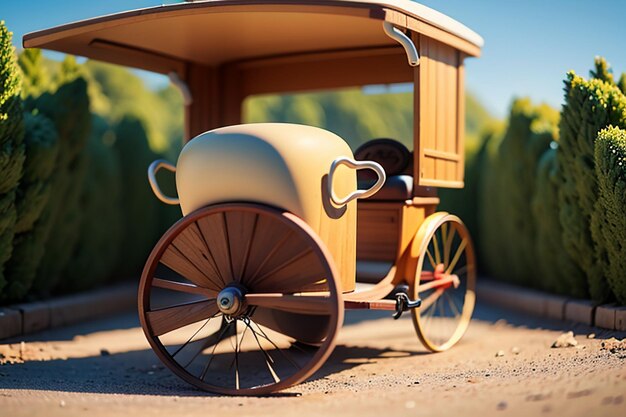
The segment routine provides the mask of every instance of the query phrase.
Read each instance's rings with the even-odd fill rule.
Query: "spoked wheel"
[[[420,228],[412,244],[412,255],[417,257],[414,282],[409,285],[410,296],[414,299],[421,299],[423,304],[418,308],[411,310],[414,325],[421,342],[431,351],[438,352],[447,350],[461,339],[468,327],[475,304],[475,293],[476,273],[475,256],[471,240],[467,229],[458,217],[447,213],[435,213],[427,218]]]
[[[144,269],[139,289],[139,310],[142,326],[151,346],[166,366],[186,381],[204,390],[229,395],[255,395],[273,392],[299,383],[314,373],[331,353],[338,328],[343,319],[343,305],[337,283],[334,265],[323,243],[306,223],[297,217],[281,210],[255,204],[221,204],[200,209],[186,216],[168,230],[153,250]]]

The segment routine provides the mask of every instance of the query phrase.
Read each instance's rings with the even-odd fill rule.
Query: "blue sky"
[[[486,40],[482,58],[467,60],[467,87],[478,96],[495,115],[505,116],[513,96],[529,96],[537,102],[544,101],[558,108],[562,101],[562,81],[566,72],[571,69],[586,76],[596,55],[606,56],[618,75],[626,69],[626,0],[585,1],[581,0],[527,0],[523,1],[491,0],[424,0],[420,2],[438,10],[462,22],[483,36]],[[14,33],[16,46],[21,45],[21,37],[28,32],[68,22],[104,14],[176,1],[132,0],[87,1],[83,0],[0,0],[0,16]],[[154,85],[165,82],[163,77],[144,75],[149,84]]]

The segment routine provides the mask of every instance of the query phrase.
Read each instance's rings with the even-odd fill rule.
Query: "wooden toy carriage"
[[[180,204],[184,217],[167,231],[150,254],[139,285],[139,310],[142,326],[154,351],[173,372],[200,389],[226,394],[264,394],[292,386],[312,375],[330,355],[346,308],[388,310],[398,316],[409,309],[419,338],[430,351],[444,351],[456,343],[466,331],[475,303],[475,258],[468,232],[457,216],[436,210],[439,201],[435,187],[463,188],[464,160],[464,57],[479,55],[482,39],[463,25],[422,5],[406,0],[210,0],[154,7],[86,20],[26,35],[23,46],[46,48],[166,74],[181,87],[185,97],[185,124],[187,141],[176,166],[158,160],[149,167],[150,182],[157,196],[166,203]],[[414,86],[414,154],[393,140],[375,140],[361,147],[355,155],[341,138],[325,130],[307,126],[269,123],[241,125],[242,100],[251,95],[315,90],[411,81]],[[179,199],[164,196],[153,177],[160,167],[175,171]],[[374,180],[358,177],[356,170],[374,170]]]

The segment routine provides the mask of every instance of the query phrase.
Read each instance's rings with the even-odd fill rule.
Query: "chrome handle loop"
[[[167,196],[164,194],[158,185],[156,178],[156,173],[159,169],[164,168],[172,172],[176,172],[176,167],[172,164],[165,160],[161,159],[153,161],[149,166],[148,169],[148,177],[150,185],[154,193],[158,199],[164,203],[171,205],[179,205],[179,199]]]
[[[386,177],[385,171],[381,165],[373,161],[358,161],[345,157],[336,158],[331,165],[328,176],[328,193],[332,202],[337,206],[341,207],[356,199],[370,197],[380,190],[385,183]],[[378,175],[378,179],[373,186],[366,190],[357,190],[351,193],[347,196],[343,198],[339,198],[335,193],[333,187],[333,179],[335,171],[340,165],[344,165],[350,168],[358,170],[365,169],[371,169]]]

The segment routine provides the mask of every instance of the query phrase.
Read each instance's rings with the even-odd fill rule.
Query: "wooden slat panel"
[[[395,261],[397,257],[398,242],[401,224],[400,211],[402,204],[395,205],[388,208],[379,206],[375,203],[367,202],[363,202],[358,205],[357,224],[358,228],[357,237],[357,259],[368,260],[378,260]]]
[[[465,68],[463,62],[464,55],[459,51],[457,58],[459,64],[457,74],[457,87],[456,91],[457,95],[457,133],[456,137],[457,141],[456,143],[458,155],[464,155],[465,143]],[[464,179],[464,173],[465,161],[462,157],[457,165],[457,178]]]
[[[412,78],[411,68],[406,63],[406,57],[404,50],[394,45],[393,47],[375,48],[359,51],[336,51],[297,55],[281,58],[254,60],[247,61],[237,65],[239,72],[238,83],[241,93],[241,97],[257,94],[262,94],[342,88],[372,84],[409,82]]]
[[[422,186],[432,186],[456,188],[462,184],[463,176],[459,166],[463,158],[463,137],[459,137],[459,125],[464,123],[459,114],[459,100],[464,100],[463,92],[459,92],[459,76],[460,56],[457,50],[440,42],[418,34],[421,57],[420,65],[415,69],[415,80],[416,90],[414,100],[416,119],[414,127],[415,142],[419,157],[414,165],[415,188]]]

